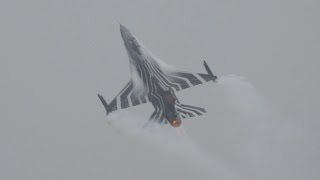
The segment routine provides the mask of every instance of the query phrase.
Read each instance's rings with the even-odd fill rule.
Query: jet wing
[[[179,91],[185,89],[198,85],[202,84],[206,82],[211,81],[215,82],[217,78],[217,76],[213,75],[213,74],[205,61],[204,62],[204,66],[207,72],[207,74],[201,73],[192,73],[186,72],[174,71],[166,72],[166,76],[169,81],[170,81],[172,86],[175,91]]]
[[[133,84],[131,80],[130,80],[115,98],[108,104],[103,97],[99,93],[98,96],[100,100],[104,106],[106,110],[107,114],[108,114],[113,111],[119,110],[120,109],[124,109],[130,107],[135,106],[149,102],[148,98],[146,95],[140,96],[136,95],[133,90]]]

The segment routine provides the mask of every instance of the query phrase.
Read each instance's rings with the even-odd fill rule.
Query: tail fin
[[[104,105],[107,115],[111,112],[111,110],[109,106],[103,97],[103,95],[102,97],[99,93],[98,96],[103,105]]]
[[[217,76],[214,75],[206,62],[205,60],[204,62],[204,66],[208,74],[212,79],[215,83],[215,80],[216,82]]]
[[[200,116],[206,113],[206,110],[204,108],[192,106],[178,103],[176,103],[176,109],[180,114],[181,118],[186,118],[191,117]]]

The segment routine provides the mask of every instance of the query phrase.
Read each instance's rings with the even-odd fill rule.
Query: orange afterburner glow
[[[182,123],[181,119],[178,118],[172,121],[172,126],[175,128],[179,127]]]

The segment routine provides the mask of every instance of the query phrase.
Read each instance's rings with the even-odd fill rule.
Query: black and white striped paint
[[[199,116],[206,113],[206,109],[182,104],[176,99],[173,108],[168,108],[168,104],[166,98],[166,94],[170,93],[172,97],[176,98],[174,93],[178,91],[202,84],[209,81],[214,81],[218,78],[213,75],[206,63],[204,64],[207,70],[208,74],[198,73],[191,73],[173,70],[169,70],[160,65],[157,60],[138,40],[127,28],[120,24],[120,30],[127,52],[131,67],[132,78],[112,101],[108,105],[101,95],[99,97],[106,109],[107,113],[118,110],[146,103],[151,102],[155,109],[150,118],[150,122],[166,123],[170,119],[168,114],[173,113],[177,116],[172,118],[183,118]],[[142,82],[137,86],[137,81]]]

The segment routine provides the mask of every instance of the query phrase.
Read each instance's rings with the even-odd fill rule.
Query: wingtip
[[[102,97],[99,93],[97,94],[100,100],[105,108],[107,116],[110,112],[110,110],[109,106],[103,97],[103,95]]]
[[[213,80],[212,78],[213,82],[215,82],[217,81],[217,76],[214,75],[208,65],[206,61],[204,59],[203,64],[207,72],[211,77],[212,75]]]
[[[203,62],[204,67],[205,66],[207,65],[207,64],[205,60]]]

